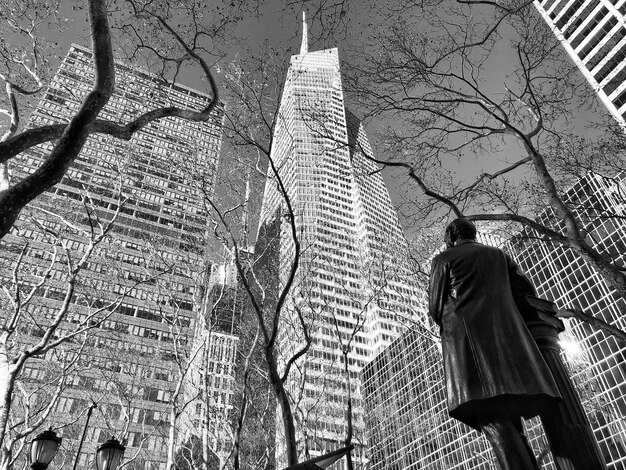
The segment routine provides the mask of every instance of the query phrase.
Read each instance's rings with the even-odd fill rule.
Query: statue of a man
[[[447,249],[433,259],[430,279],[429,300],[429,313],[441,329],[443,359],[446,378],[449,415],[484,433],[491,444],[502,470],[533,470],[539,467],[523,433],[521,418],[537,416],[560,400],[560,395],[553,377],[524,321],[526,295],[535,295],[535,289],[513,260],[503,250],[476,243],[476,227],[466,219],[456,219],[447,226],[445,234]]]

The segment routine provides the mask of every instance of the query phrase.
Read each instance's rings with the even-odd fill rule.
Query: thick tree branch
[[[306,325],[302,309],[297,306],[294,306],[298,316],[299,322],[305,337],[305,345],[300,349],[296,353],[290,357],[285,366],[283,374],[281,378],[281,382],[283,383],[287,380],[291,367],[295,364],[298,359],[306,354],[310,348],[312,341],[307,325]]]
[[[516,222],[528,227],[540,234],[545,236],[548,239],[564,245],[569,245],[569,239],[565,236],[538,223],[530,218],[513,213],[498,213],[494,214],[479,214],[465,215],[464,218],[471,221],[497,221]]]
[[[96,73],[96,84],[84,101],[75,117],[67,124],[59,124],[43,126],[27,130],[0,143],[0,163],[4,163],[29,148],[49,141],[58,140],[51,154],[35,172],[17,183],[14,187],[0,193],[0,237],[7,233],[23,206],[43,192],[58,183],[80,152],[88,136],[92,133],[102,133],[119,139],[128,140],[138,131],[150,123],[168,117],[176,117],[190,121],[205,122],[211,117],[219,102],[219,97],[217,84],[206,61],[187,45],[183,39],[162,16],[149,13],[176,41],[185,50],[185,54],[198,64],[209,82],[212,96],[207,106],[198,111],[171,106],[156,109],[146,112],[127,124],[121,125],[110,121],[95,119],[112,94],[115,73],[106,8],[104,0],[93,0],[90,4],[90,18],[92,29],[92,40]]]
[[[581,310],[575,309],[561,309],[557,311],[556,316],[560,318],[573,318],[587,324],[600,330],[615,338],[617,340],[626,346],[626,332],[625,332],[602,320]]]
[[[79,154],[89,134],[89,126],[108,101],[113,92],[115,76],[112,48],[105,0],[92,0],[89,4],[89,16],[91,28],[92,43],[94,52],[95,82],[93,89],[87,96],[77,113],[68,125],[46,161],[33,173],[0,194],[0,237],[4,236],[10,229],[24,206],[40,194],[59,182],[71,164]]]

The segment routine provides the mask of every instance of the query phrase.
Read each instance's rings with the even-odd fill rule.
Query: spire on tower
[[[249,205],[250,197],[250,168],[246,168],[245,173],[245,179],[246,183],[245,192],[245,197],[242,214],[240,234],[240,238],[239,242],[242,249],[246,249],[249,243],[248,238]]]
[[[302,13],[303,30],[302,28],[302,40],[301,44],[300,55],[305,55],[308,51],[308,33],[306,19],[306,14],[304,10]]]

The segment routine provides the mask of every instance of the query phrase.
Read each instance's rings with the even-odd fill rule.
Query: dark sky
[[[287,0],[270,0],[262,3],[258,16],[250,16],[240,23],[236,31],[239,43],[229,49],[225,64],[242,56],[255,53],[266,43],[274,49],[277,58],[288,62],[291,55],[298,52],[301,38],[301,9],[297,6],[293,7],[287,6]],[[321,24],[319,17],[315,22],[310,20],[315,10],[308,11],[311,50],[332,47],[339,47],[340,58],[345,59],[353,44],[358,44],[360,29],[371,23],[370,12],[366,5],[368,0],[363,0],[361,8],[353,8],[359,2],[353,2],[351,9],[343,13],[336,11],[327,12]],[[55,27],[46,32],[46,38],[57,43],[52,55],[52,64],[63,56],[72,42],[86,46],[90,46],[85,2],[72,0],[63,0],[59,14],[63,20],[64,32]],[[470,178],[479,172],[496,170],[521,152],[516,145],[508,145],[503,147],[490,158],[475,158],[471,155],[464,155],[462,160],[455,163],[455,170],[461,178]],[[488,65],[491,71],[489,75],[489,87],[493,90],[505,90],[506,77],[513,54],[507,43],[506,33],[493,54]],[[195,70],[189,70],[181,75],[181,80],[184,84],[201,90],[206,88],[199,79],[200,75]],[[388,172],[384,174],[393,199],[398,202],[402,199],[399,194],[397,180]],[[372,144],[376,149],[375,133],[382,127],[378,121],[370,121],[366,128]],[[594,122],[595,115],[581,112],[578,119],[582,130],[587,122]],[[329,34],[328,22],[340,16],[340,21],[335,24],[337,35]],[[217,68],[218,81],[225,65],[223,65]]]

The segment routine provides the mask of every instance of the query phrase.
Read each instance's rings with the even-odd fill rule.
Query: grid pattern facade
[[[189,403],[183,412],[182,441],[191,441],[193,436],[200,437],[206,432],[209,446],[223,462],[232,449],[232,418],[234,403],[237,356],[240,339],[238,335],[239,325],[243,306],[238,277],[234,264],[212,264],[208,286],[209,293],[206,305],[204,318],[196,323],[191,358],[190,372],[185,381],[185,403]]]
[[[364,154],[371,151],[362,124],[345,108],[337,49],[308,52],[304,44],[300,54],[292,56],[279,109],[271,156],[280,174],[293,208],[302,250],[299,271],[283,313],[280,339],[281,353],[285,362],[305,341],[296,312],[303,312],[313,343],[305,358],[291,371],[287,385],[293,400],[297,421],[297,431],[302,453],[316,456],[342,446],[347,434],[347,397],[352,398],[355,450],[353,454],[356,461],[366,463],[363,414],[358,373],[374,352],[387,346],[399,333],[402,318],[411,317],[416,310],[417,297],[406,266],[406,243],[381,175]],[[261,215],[261,227],[271,225],[276,216],[284,216],[286,209],[276,181],[270,177],[266,184]],[[282,223],[280,228],[279,259],[279,284],[283,285],[290,268],[294,250],[289,224]],[[349,350],[346,362],[341,350]]]
[[[488,442],[470,428],[448,416],[443,366],[439,343],[425,337],[416,329],[412,329],[394,342],[363,369],[362,377],[366,415],[366,426],[368,431],[372,470],[414,470],[426,468],[436,470],[487,470],[493,468],[491,451]]]
[[[208,445],[222,461],[231,453],[233,431],[232,427],[233,399],[235,387],[235,369],[239,337],[215,331],[204,330],[204,334],[198,335],[194,338],[195,346],[200,350],[195,360],[203,363],[193,363],[185,384],[186,388],[186,400],[187,406],[184,412],[181,428],[181,442],[192,439],[192,436],[201,437],[206,426]]]
[[[440,346],[414,329],[401,337],[366,366],[362,373],[369,445],[372,450],[372,469],[418,468],[449,469],[471,469],[492,468],[493,457],[485,440],[468,427],[448,417]],[[561,334],[564,361],[571,373],[609,469],[622,469],[626,467],[625,401],[626,391],[625,348],[611,337],[580,322],[566,322],[566,331]],[[626,328],[624,317],[625,303],[585,261],[567,249],[536,241],[538,237],[528,233],[522,233],[505,243],[504,247],[516,260],[531,279],[541,297],[554,300],[559,308],[581,309],[622,329]],[[588,231],[595,246],[614,258],[617,263],[624,263],[626,251],[626,186],[623,178],[606,178],[590,174],[567,191],[565,196]],[[541,427],[536,419],[526,423],[526,432],[536,456],[547,446]],[[541,222],[558,229],[554,223],[556,219],[549,210],[540,215]],[[555,469],[548,455],[542,468]]]
[[[626,24],[624,18],[626,11],[626,2],[622,0],[535,0],[535,6],[603,102],[622,127],[626,126],[625,116],[626,112]]]
[[[618,469],[626,467],[626,359],[626,347],[610,336],[578,321],[567,322],[567,330],[561,336],[568,365],[609,468]],[[626,304],[593,268],[590,264],[567,248],[532,241],[532,234],[526,233],[512,239],[505,247],[530,277],[536,287],[539,296],[554,300],[559,308],[579,309],[626,331]],[[626,183],[623,176],[616,178],[608,178],[590,174],[578,182],[566,192],[565,196],[598,250],[612,257],[618,265],[626,264]],[[540,222],[550,226],[556,218],[549,210],[540,215]]]
[[[449,417],[448,412],[440,341],[425,333],[422,328],[414,327],[399,338],[367,364],[361,373],[371,470],[414,470],[426,468],[440,470],[490,470],[498,467],[488,441],[476,431],[462,423]],[[556,470],[549,454],[546,455],[547,443],[541,425],[537,419],[525,422],[525,433],[536,457],[542,455],[542,470]]]
[[[33,210],[35,226],[24,215],[2,242],[0,273],[3,283],[9,287],[16,254],[27,244],[19,279],[27,287],[39,282],[59,248],[58,240],[36,227],[61,232],[65,224],[55,222],[61,215],[77,229],[65,231],[66,248],[59,260],[79,257],[89,242],[90,222],[111,220],[118,213],[112,233],[93,254],[77,282],[67,321],[60,326],[58,333],[67,332],[97,310],[108,307],[107,319],[91,330],[78,365],[50,423],[56,427],[86,409],[93,398],[100,401],[81,458],[81,466],[96,454],[90,447],[114,434],[127,442],[127,457],[139,453],[137,462],[150,469],[164,466],[169,414],[169,401],[178,378],[178,363],[191,345],[194,321],[193,292],[206,263],[200,241],[205,231],[207,218],[201,192],[189,181],[190,174],[203,179],[210,194],[215,188],[222,119],[219,109],[207,123],[194,123],[168,118],[152,123],[125,141],[98,134],[91,136],[62,182],[34,202],[45,211]],[[116,63],[116,90],[99,117],[125,123],[156,106],[174,105],[199,110],[209,105],[210,97],[180,85],[162,83],[158,78]],[[29,121],[29,127],[66,122],[74,115],[95,79],[91,51],[73,44]],[[25,340],[40,336],[37,324],[49,322],[61,306],[67,284],[63,264],[55,262],[49,278],[28,307],[35,322],[21,331]],[[34,172],[53,147],[48,142],[25,152],[12,170],[16,176]],[[30,362],[25,369],[25,379],[44,384],[51,368],[47,358]],[[80,432],[79,425],[63,429],[65,447],[71,449]]]

